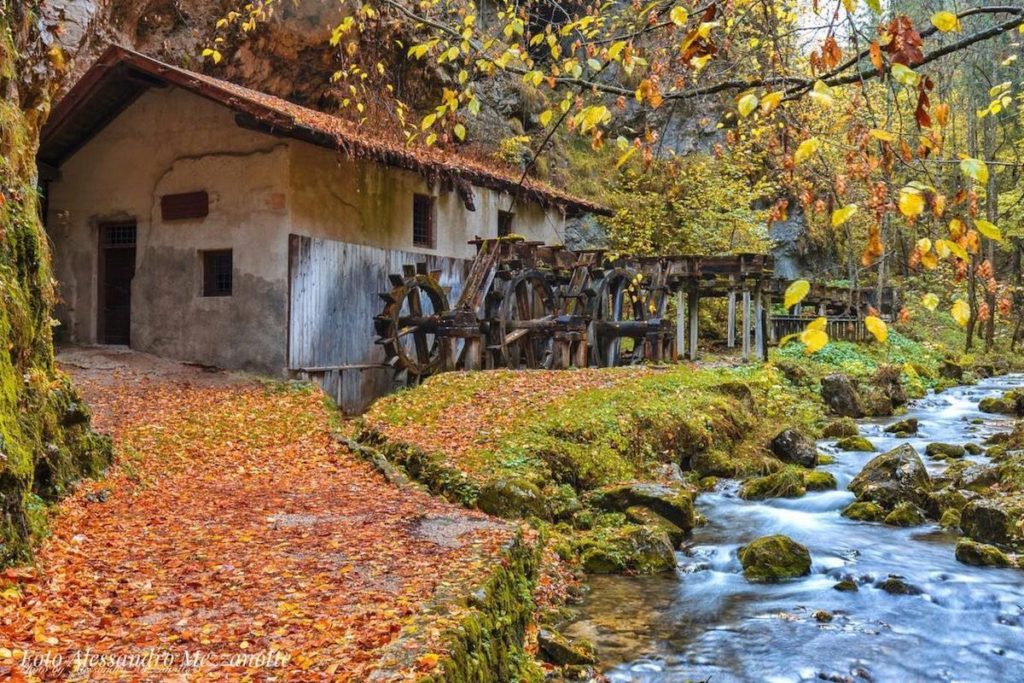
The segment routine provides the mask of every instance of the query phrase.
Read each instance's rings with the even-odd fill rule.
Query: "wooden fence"
[[[457,300],[470,262],[465,259],[394,250],[297,235],[289,235],[289,315],[288,352],[289,372],[293,377],[318,382],[346,414],[359,414],[374,399],[394,389],[394,370],[383,365],[383,351],[374,341],[373,317],[380,313],[382,302],[378,294],[388,289],[388,274],[402,272],[403,265],[425,261],[429,269],[441,272],[441,285],[450,289],[448,301]]]
[[[868,333],[862,319],[852,316],[828,316],[826,331],[831,340],[864,341],[868,339]],[[800,334],[814,318],[803,316],[772,316],[770,322],[772,329],[772,339],[778,341],[791,334]]]

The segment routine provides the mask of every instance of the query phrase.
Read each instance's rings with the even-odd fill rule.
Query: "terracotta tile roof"
[[[152,87],[176,86],[221,104],[236,112],[239,123],[269,133],[294,138],[339,151],[347,155],[417,172],[432,182],[449,183],[466,198],[469,184],[515,194],[519,189],[520,172],[510,167],[431,147],[407,145],[393,134],[367,129],[352,122],[210,76],[175,67],[119,46],[111,46],[55,107],[42,135],[39,157],[42,162],[57,165],[94,135],[144,91]],[[521,199],[559,208],[570,214],[591,213],[609,214],[608,209],[590,201],[575,197],[529,177],[523,184]]]

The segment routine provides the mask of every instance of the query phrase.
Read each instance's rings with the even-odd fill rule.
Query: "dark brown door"
[[[101,343],[130,345],[131,284],[135,271],[136,243],[136,223],[125,223],[109,223],[100,225],[99,275],[99,304],[98,338]]]

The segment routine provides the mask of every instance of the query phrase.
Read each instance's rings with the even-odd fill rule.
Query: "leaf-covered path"
[[[93,409],[96,428],[113,436],[118,460],[107,480],[87,483],[61,505],[35,570],[17,570],[0,577],[0,588],[13,582],[0,598],[0,676],[14,668],[30,679],[63,679],[76,674],[82,679],[181,680],[364,680],[383,651],[438,593],[479,582],[514,532],[509,526],[413,491],[396,489],[331,439],[332,415],[317,392],[257,384],[132,354],[103,355],[93,350],[67,366]],[[440,624],[425,619],[419,644],[425,654],[440,647]],[[173,666],[160,672],[160,661],[121,660],[111,669],[100,654],[128,657],[161,656]],[[436,658],[429,654],[414,660],[421,671],[432,666]]]

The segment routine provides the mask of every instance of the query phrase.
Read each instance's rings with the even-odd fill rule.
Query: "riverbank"
[[[88,349],[61,358],[94,413],[96,428],[113,436],[116,462],[103,480],[87,481],[50,512],[50,536],[39,549],[37,565],[0,574],[0,676],[7,680],[193,680],[277,678],[298,681],[415,680],[444,675],[448,681],[478,680],[480,670],[509,681],[538,670],[521,649],[533,605],[522,599],[535,579],[539,557],[537,532],[433,497],[413,486],[395,487],[336,442],[337,414],[317,390],[307,386],[264,382],[114,349]]]
[[[818,469],[817,452],[775,441],[787,429],[810,441],[848,425],[839,418],[900,414],[909,399],[1012,369],[1009,362],[998,358],[953,358],[940,347],[919,343],[892,332],[886,345],[835,343],[811,357],[797,344],[773,352],[769,365],[741,364],[725,357],[694,365],[537,373],[496,372],[440,375],[417,389],[383,399],[364,417],[360,440],[390,464],[402,469],[438,495],[501,517],[527,520],[542,533],[560,566],[545,568],[551,578],[574,574],[577,582],[601,573],[645,574],[675,569],[674,549],[702,520],[692,501],[717,486],[722,477],[746,481],[739,494],[753,499],[803,495],[808,491],[836,488],[838,482]],[[557,623],[563,615],[554,603],[537,615],[542,628]],[[542,655],[557,665],[565,661],[540,649]],[[579,665],[589,660],[583,655],[570,659]],[[572,594],[572,585],[556,594]]]

